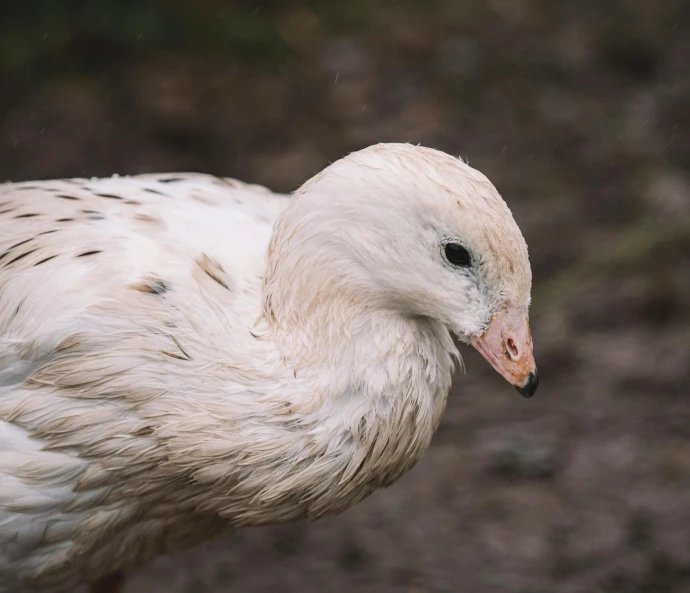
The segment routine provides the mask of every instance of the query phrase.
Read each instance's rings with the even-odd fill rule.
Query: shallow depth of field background
[[[428,454],[406,478],[341,516],[317,523],[241,531],[215,543],[159,560],[133,577],[127,593],[348,593],[352,592],[545,593],[690,593],[690,4],[685,0],[432,0],[411,2],[376,0],[250,1],[46,0],[9,3],[0,16],[0,181],[186,170],[208,172],[291,191],[332,160],[369,144],[389,141],[421,143],[461,156],[490,177],[509,204],[529,244],[535,279],[532,324],[542,387],[535,398],[525,401],[475,353],[463,348],[469,374],[457,377],[443,423]]]

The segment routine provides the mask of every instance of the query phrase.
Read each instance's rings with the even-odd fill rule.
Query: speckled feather
[[[530,277],[526,246],[505,204],[484,176],[445,154],[406,145],[378,145],[339,161],[301,188],[293,200],[237,181],[193,174],[66,180],[0,185],[0,593],[16,592],[25,586],[60,591],[119,570],[131,570],[159,554],[215,537],[231,526],[277,523],[342,511],[410,469],[427,449],[443,412],[457,354],[449,329],[464,337],[479,329],[501,300],[511,299],[528,308]],[[445,314],[455,277],[431,293],[429,271],[396,270],[396,242],[412,241],[413,233],[382,231],[387,221],[410,224],[410,212],[419,212],[424,234],[436,216],[447,221],[450,209],[465,228],[474,216],[477,235],[468,234],[482,257],[484,292],[469,295],[456,312]]]
[[[275,218],[287,201],[259,187],[201,175],[149,175],[139,177],[9,184],[0,186],[0,466],[0,590],[17,591],[15,579],[50,585],[97,576],[109,561],[107,547],[114,544],[123,567],[141,562],[162,548],[184,544],[190,530],[218,531],[217,520],[203,513],[178,529],[171,529],[179,511],[162,521],[161,501],[152,511],[144,500],[165,498],[142,492],[158,490],[161,482],[151,472],[168,457],[155,432],[161,428],[148,404],[162,392],[188,387],[173,380],[177,367],[184,364],[204,375],[202,368],[218,363],[224,348],[248,340],[222,331],[244,324],[260,312],[258,301],[247,297],[257,292],[264,251]],[[190,360],[197,353],[184,337],[201,331],[211,359]],[[193,410],[170,410],[186,417],[186,422],[193,422]],[[136,518],[137,523],[125,532],[117,527]],[[199,316],[191,319],[186,314],[191,305]],[[192,508],[191,502],[173,505]]]

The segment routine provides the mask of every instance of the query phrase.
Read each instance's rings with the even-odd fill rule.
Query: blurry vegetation
[[[0,23],[0,57],[3,76],[18,81],[25,77],[36,78],[75,74],[93,75],[106,72],[116,64],[162,51],[183,51],[201,55],[216,56],[230,53],[235,57],[258,63],[275,64],[286,58],[287,47],[266,11],[250,3],[233,3],[206,1],[141,2],[137,0],[99,0],[92,2],[65,0],[59,2],[34,0],[26,3],[14,3]]]
[[[198,56],[245,61],[255,66],[274,68],[294,58],[293,40],[297,43],[300,34],[308,34],[318,27],[325,35],[363,30],[373,25],[384,3],[380,0],[352,0],[345,2],[314,0],[307,2],[281,1],[163,0],[96,0],[88,3],[78,0],[30,0],[24,3],[13,3],[5,8],[0,23],[0,75],[16,84],[22,80],[73,74],[92,75],[102,73],[115,64],[163,51],[192,53]],[[418,2],[409,4],[428,11],[435,2]]]

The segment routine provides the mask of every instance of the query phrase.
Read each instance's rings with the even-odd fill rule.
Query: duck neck
[[[235,487],[240,500],[260,501],[262,511],[219,498],[218,507],[227,506],[221,513],[236,522],[256,524],[326,514],[344,510],[377,488],[391,483],[413,466],[427,448],[444,410],[457,351],[445,326],[430,319],[405,316],[387,305],[371,288],[372,282],[359,276],[345,258],[339,261],[337,247],[329,250],[328,238],[295,237],[296,229],[279,220],[270,248],[262,295],[263,312],[259,326],[260,342],[269,346],[276,363],[275,388],[257,401],[253,399],[250,419],[241,428],[252,436],[242,441],[243,462],[254,468]],[[271,475],[271,484],[259,478]]]
[[[410,316],[399,311],[365,266],[355,265],[340,228],[324,224],[317,211],[306,209],[298,200],[291,206],[297,212],[286,211],[277,222],[269,248],[267,266],[262,289],[262,317],[284,363],[296,378],[304,380],[306,391],[313,390],[320,401],[336,401],[346,393],[349,400],[358,392],[368,405],[373,405],[380,395],[391,397],[394,392],[410,390],[420,393],[434,392],[439,388],[436,379],[441,373],[449,380],[440,387],[448,391],[450,374],[457,351],[447,329],[443,325],[428,318]]]
[[[348,431],[358,423],[352,418],[353,412],[371,416],[372,421],[388,424],[391,431],[397,430],[395,423],[411,422],[431,435],[439,423],[449,389],[457,351],[448,331],[442,324],[427,318],[406,316],[379,303],[357,278],[340,273],[317,277],[318,261],[313,261],[308,271],[292,266],[290,278],[279,278],[284,269],[279,265],[274,268],[274,275],[268,275],[264,288],[264,320],[288,373],[294,377],[296,390],[310,403],[306,406],[325,422],[334,417],[348,418],[344,430]],[[420,413],[424,420],[412,420]]]
[[[444,412],[456,351],[446,327],[427,319],[412,319],[384,311],[372,311],[356,306],[346,292],[339,292],[339,297],[324,304],[317,298],[304,300],[289,316],[281,310],[273,320],[273,335],[285,361],[290,379],[287,398],[293,430],[288,436],[292,453],[288,457],[295,461],[285,481],[289,486],[275,488],[281,494],[266,504],[293,518],[308,516],[313,518],[345,510],[378,488],[388,486],[413,467],[427,449]],[[284,507],[286,500],[307,500],[299,516],[296,509]],[[275,426],[277,440],[283,439],[283,427]],[[295,315],[304,325],[294,322]]]
[[[266,370],[250,388],[234,394],[232,398],[209,398],[208,426],[198,426],[198,414],[176,420],[181,424],[194,422],[194,431],[174,427],[175,438],[167,453],[173,467],[194,467],[194,503],[240,525],[254,525],[317,517],[345,510],[381,486],[389,485],[412,467],[428,447],[442,415],[450,386],[455,348],[446,328],[434,321],[406,317],[371,303],[370,295],[354,288],[358,284],[333,273],[317,283],[313,268],[273,266],[275,271],[266,275],[264,290],[264,313],[259,338],[253,342],[262,351],[262,365]],[[227,401],[232,401],[232,422],[228,422]]]

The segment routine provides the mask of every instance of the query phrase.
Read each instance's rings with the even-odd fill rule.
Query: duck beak
[[[500,312],[492,319],[486,332],[480,336],[471,337],[471,344],[483,355],[496,371],[514,386],[526,398],[532,397],[538,388],[539,380],[533,354],[533,345],[527,317],[522,313],[507,309]]]

